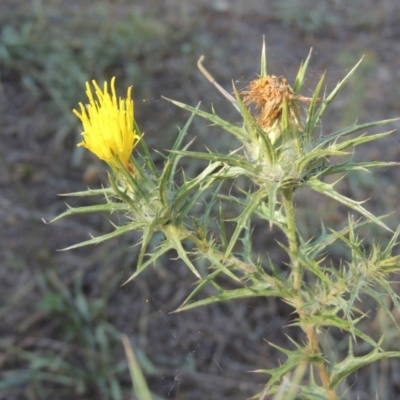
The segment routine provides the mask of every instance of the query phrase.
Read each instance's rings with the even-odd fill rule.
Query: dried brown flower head
[[[268,75],[254,80],[245,88],[247,89],[240,92],[243,98],[243,102],[247,105],[254,104],[255,108],[258,112],[255,116],[256,120],[261,127],[265,129],[273,127],[275,122],[279,120],[282,114],[284,99],[288,106],[291,118],[301,131],[300,121],[300,117],[296,101],[306,102],[310,102],[312,99],[301,96],[293,92],[285,77],[277,77],[272,75]]]

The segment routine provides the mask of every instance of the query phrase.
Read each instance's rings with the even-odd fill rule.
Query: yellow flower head
[[[118,166],[115,157],[119,159],[124,166],[128,166],[130,156],[135,146],[140,138],[136,133],[134,129],[134,105],[131,97],[132,87],[128,87],[126,99],[117,98],[115,88],[115,77],[113,77],[110,84],[111,94],[109,92],[107,82],[104,82],[103,91],[94,80],[92,83],[98,100],[95,100],[89,82],[86,83],[86,93],[90,102],[87,107],[80,103],[80,112],[73,110],[74,114],[82,121],[84,131],[82,132],[83,140],[77,146],[84,146],[101,159],[114,166]]]

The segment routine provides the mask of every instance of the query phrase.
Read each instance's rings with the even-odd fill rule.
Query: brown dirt
[[[99,186],[105,179],[104,166],[86,154],[76,153],[73,128],[60,129],[55,120],[59,117],[51,105],[53,101],[42,87],[32,90],[24,79],[24,70],[0,66],[0,158],[0,222],[2,229],[0,273],[0,399],[101,399],[94,382],[87,384],[87,390],[82,394],[50,382],[45,385],[52,394],[43,394],[31,380],[23,379],[15,388],[1,389],[10,376],[21,376],[37,360],[49,357],[64,359],[75,369],[88,370],[85,342],[73,328],[75,319],[56,302],[61,298],[81,317],[80,325],[92,331],[110,324],[127,335],[148,366],[145,370],[151,390],[167,399],[243,399],[261,391],[267,376],[248,371],[272,368],[282,355],[271,349],[266,341],[286,345],[282,332],[302,340],[295,328],[284,328],[291,318],[290,308],[274,299],[226,303],[178,314],[171,314],[190,291],[194,278],[179,262],[167,259],[126,286],[120,286],[135,268],[135,234],[100,246],[64,252],[58,250],[111,229],[106,216],[92,215],[66,219],[51,225],[43,223],[65,210],[65,200],[72,204],[87,203],[56,195]],[[164,38],[145,45],[154,46],[151,60],[138,57],[137,64],[143,77],[135,91],[136,116],[150,146],[162,152],[170,145],[176,133],[175,125],[183,125],[187,116],[159,96],[164,96],[194,105],[201,99],[206,109],[212,103],[223,116],[236,118],[226,101],[201,75],[195,65],[200,55],[205,54],[207,68],[221,85],[229,90],[232,79],[243,86],[256,77],[263,34],[267,41],[270,72],[277,76],[285,75],[291,83],[300,62],[313,46],[313,56],[305,85],[312,90],[323,71],[328,70],[328,88],[332,88],[362,54],[366,54],[366,64],[335,104],[324,129],[328,130],[341,124],[353,122],[356,116],[363,122],[396,117],[400,112],[400,8],[395,0],[356,0],[347,8],[341,0],[322,7],[318,0],[303,1],[295,16],[292,1],[218,1],[204,0],[191,2],[183,0],[129,2],[113,0],[108,3],[116,24],[127,9],[134,8],[138,15],[151,15],[165,33]],[[398,223],[400,172],[380,171],[371,178],[354,177],[344,181],[342,189],[356,198],[371,198],[370,208],[381,214],[394,210],[393,227]],[[392,360],[362,371],[349,382],[347,399],[375,399],[372,385],[380,394],[380,398],[398,398],[400,361]],[[298,212],[305,231],[314,232],[321,218],[335,225],[341,222],[345,213],[331,202],[313,198],[305,193],[298,198]],[[400,161],[399,138],[397,134],[372,147],[364,146],[358,158]],[[199,146],[228,148],[231,140],[209,132],[203,122],[197,121],[193,133]],[[75,13],[91,12],[91,6],[84,6],[79,2],[49,1],[45,6],[64,11],[68,18]],[[260,243],[279,261],[273,235],[260,231]],[[122,346],[117,337],[111,340],[113,365],[125,361]],[[16,4],[30,12],[30,2],[1,1],[0,11],[12,11]],[[130,377],[121,378],[129,399]],[[333,331],[331,338],[338,347],[342,338]],[[380,333],[379,321],[373,318],[372,329]],[[82,298],[86,299],[90,310],[87,316]],[[111,76],[122,69],[119,60]],[[393,350],[397,346],[398,336],[393,338]]]

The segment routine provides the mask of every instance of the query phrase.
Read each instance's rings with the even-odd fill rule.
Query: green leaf
[[[350,333],[355,336],[360,338],[374,347],[378,344],[366,334],[361,331],[355,327],[356,323],[364,317],[361,317],[355,320],[345,320],[334,314],[335,310],[322,310],[321,314],[308,317],[303,320],[301,320],[298,324],[303,322],[327,327],[328,326],[332,326]]]
[[[74,249],[85,246],[94,244],[98,244],[107,240],[120,236],[133,230],[139,229],[142,227],[142,223],[138,224],[131,223],[129,224],[121,227],[117,227],[115,230],[110,233],[100,236],[96,237],[92,237],[92,239],[70,246],[61,250],[62,251],[64,251]]]
[[[174,153],[180,154],[181,156],[185,156],[189,157],[217,162],[239,167],[245,170],[247,170],[253,174],[257,173],[257,168],[251,163],[246,161],[243,157],[232,154],[226,155],[210,152],[205,153],[201,152],[189,151],[175,151]]]
[[[151,239],[156,232],[159,231],[163,221],[159,218],[154,218],[151,222],[145,225],[144,226],[142,234],[141,246],[137,263],[137,269],[140,270],[142,266],[142,264],[148,244],[149,244]]]
[[[312,152],[307,153],[300,157],[296,161],[296,171],[300,174],[310,171],[321,163],[326,160],[327,157],[333,157],[331,156],[342,157],[348,155],[349,153],[330,148],[325,149],[321,149],[315,148]]]
[[[383,277],[379,279],[375,279],[376,282],[383,287],[383,288],[389,296],[393,302],[394,305],[397,310],[400,311],[399,297],[397,294],[392,288],[386,277],[384,279]]]
[[[121,286],[126,285],[126,284],[134,279],[149,266],[153,263],[154,265],[158,258],[159,258],[170,250],[174,248],[172,242],[171,244],[169,240],[165,240],[164,242],[160,244],[158,250],[152,252],[150,258],[144,263],[130,276]]]
[[[192,107],[183,103],[178,102],[164,97],[165,99],[182,108],[193,113],[202,117],[210,121],[216,125],[221,127],[226,131],[231,133],[238,139],[242,142],[246,142],[246,133],[240,128],[224,120],[215,114],[216,113],[211,114],[203,111],[197,108]]]
[[[226,260],[221,262],[221,254],[215,254],[215,252],[210,249],[210,250],[207,254],[207,258],[211,263],[211,264],[210,268],[214,268],[221,271],[227,276],[233,280],[241,285],[243,285],[243,281],[233,274],[228,267],[231,267],[229,261],[230,260]]]
[[[122,203],[109,203],[103,204],[90,206],[78,207],[72,207],[67,204],[67,210],[50,221],[52,223],[57,221],[67,216],[74,215],[90,213],[99,212],[104,212],[111,213],[117,211],[123,211],[125,212],[129,210],[129,208],[126,204]]]
[[[189,181],[185,181],[175,194],[175,198],[171,207],[174,210],[176,210],[181,202],[187,199],[190,193],[194,190],[200,187],[199,194],[204,193],[204,191],[208,189],[209,185],[213,183],[218,178],[221,171],[214,172],[218,169],[223,165],[219,162],[215,162],[207,166],[198,176],[193,179]]]
[[[187,266],[194,274],[198,279],[201,279],[201,276],[188,257],[186,251],[183,247],[181,242],[180,231],[179,227],[176,227],[172,225],[168,225],[163,229],[164,233],[174,249],[176,250],[180,258],[184,261]]]
[[[323,100],[321,105],[315,114],[315,121],[320,121],[322,117],[331,103],[338,93],[342,90],[344,86],[363,60],[363,58],[360,59],[360,60],[350,71],[337,85],[333,91],[328,95],[328,97]]]
[[[135,126],[135,130],[136,132],[141,138],[138,143],[138,146],[143,154],[142,159],[144,160],[145,164],[151,173],[154,179],[158,179],[159,175],[156,167],[153,161],[153,159],[144,140],[143,139],[143,135],[140,131],[139,127],[136,121],[136,119],[134,122]]]
[[[399,118],[395,118],[393,119],[383,120],[379,121],[375,121],[359,125],[355,123],[350,126],[328,135],[321,137],[316,143],[317,146],[324,146],[336,141],[340,138],[362,130],[367,130],[367,129],[387,124],[395,122],[399,120]]]
[[[63,193],[58,195],[61,196],[73,196],[77,197],[92,196],[104,195],[104,196],[108,195],[111,196],[115,194],[113,190],[110,188],[104,188],[100,189],[89,189],[85,191],[74,192],[72,193]]]
[[[276,345],[271,343],[268,343],[272,346],[284,353],[288,357],[284,364],[276,368],[272,369],[256,370],[252,372],[266,373],[272,376],[268,381],[267,386],[271,386],[278,382],[282,380],[284,376],[294,369],[302,362],[307,362],[308,358],[307,354],[308,350],[302,347],[295,343],[296,347],[296,350],[289,350]]]
[[[293,85],[293,90],[295,93],[299,93],[302,87],[302,85],[304,81],[304,77],[308,67],[310,59],[311,59],[312,51],[313,49],[311,48],[307,57],[305,61],[301,63],[299,70],[296,77],[294,87]]]
[[[396,131],[395,130],[391,130],[393,131],[390,131],[378,134],[365,136],[365,134],[349,140],[331,145],[330,148],[332,148],[336,150],[341,150],[345,149],[349,147],[355,146],[382,138],[391,134]]]
[[[173,166],[168,177],[169,187],[171,187],[174,183],[174,178],[179,161],[181,157],[180,155],[172,152],[179,150],[182,144],[185,137],[186,137],[190,127],[195,115],[193,112],[181,131],[179,128],[179,134],[172,148],[172,151],[168,158],[173,164]],[[187,148],[191,143],[184,147]],[[200,102],[197,107],[198,109]]]
[[[122,173],[125,178],[127,183],[135,194],[141,199],[147,203],[149,202],[148,197],[143,185],[139,182],[147,180],[142,170],[135,159],[131,156],[131,161],[133,164],[135,169],[135,173],[139,175],[141,179],[138,179],[131,174],[122,163],[118,157],[114,156],[116,162],[119,167],[119,171]],[[115,176],[118,176],[118,171],[115,171]]]
[[[250,219],[253,213],[258,206],[261,201],[263,201],[266,196],[264,191],[260,190],[250,196],[249,201],[241,215],[235,218],[236,222],[236,227],[234,233],[233,233],[228,246],[226,249],[224,258],[227,258],[231,253],[237,241],[242,229],[246,228],[248,220]]]
[[[316,104],[320,101],[319,97],[318,97],[324,83],[326,74],[324,73],[321,77],[315,90],[313,94],[312,100],[308,108],[307,113],[307,118],[305,126],[305,132],[307,141],[312,141],[313,137],[316,127],[317,121],[315,117]]]
[[[399,328],[399,326],[392,312],[387,306],[385,300],[384,302],[384,297],[381,293],[374,290],[368,286],[366,285],[363,289],[363,291],[374,299],[385,312],[388,316],[393,322],[396,327]],[[396,297],[399,297],[393,292],[392,294]]]
[[[213,192],[208,202],[206,203],[204,212],[200,218],[201,225],[206,229],[207,229],[212,219],[211,214],[212,211],[214,207],[220,191],[224,182],[223,181],[218,184],[216,189]]]
[[[202,306],[213,304],[219,302],[229,301],[242,298],[267,297],[273,296],[278,297],[282,295],[282,291],[278,289],[272,289],[264,286],[271,286],[268,284],[259,284],[258,287],[254,286],[247,288],[243,288],[228,290],[223,291],[221,294],[214,296],[209,297],[205,299],[196,301],[192,303],[181,306],[175,311],[178,312],[191,309]]]
[[[333,188],[334,184],[328,184],[321,181],[314,177],[308,179],[305,185],[310,187],[311,189],[324,195],[332,198],[337,201],[358,212],[365,217],[379,226],[389,231],[392,230],[378,218],[361,206],[362,202],[358,202],[351,199],[340,194],[335,190]]]
[[[159,181],[158,187],[159,191],[159,197],[162,204],[165,209],[169,209],[169,191],[171,183],[171,173],[173,169],[173,160],[168,158],[166,163],[165,163],[163,171]]]
[[[328,287],[332,286],[332,282],[321,267],[322,260],[317,261],[310,258],[305,254],[303,254],[300,250],[295,253],[290,250],[291,249],[278,241],[279,246],[283,248],[291,258],[293,261],[297,261],[304,268],[308,270],[318,277],[321,281],[325,283]]]
[[[129,339],[126,335],[122,335],[122,340],[124,345],[126,356],[128,360],[128,365],[133,386],[135,395],[137,399],[144,400],[152,400],[151,395],[146,382],[145,378],[141,369],[137,361],[130,343]]]
[[[271,188],[272,193],[269,193],[269,196],[275,196],[275,197],[268,198],[268,204],[266,201],[262,201],[259,205],[255,212],[258,217],[265,220],[269,221],[270,227],[272,223],[276,225],[283,230],[285,224],[287,223],[286,218],[280,210],[277,210],[273,207],[276,206],[277,200],[276,196],[278,191],[278,187],[274,188]]]
[[[302,252],[312,259],[316,258],[320,253],[343,236],[343,237],[349,233],[349,227],[346,227],[339,231],[330,230],[334,233],[327,234],[323,225],[322,227],[322,231],[318,238],[313,241],[306,243],[303,242],[300,249]],[[353,225],[352,229],[357,229],[371,223],[368,219]]]
[[[263,39],[261,56],[260,75],[261,78],[263,78],[267,76],[267,59],[266,48],[265,37],[263,34]]]
[[[365,262],[366,258],[364,253],[361,247],[361,242],[357,240],[357,239],[354,233],[354,228],[353,223],[351,218],[349,218],[348,228],[349,238],[347,238],[343,231],[339,232],[334,232],[342,242],[346,244],[352,253],[352,263],[357,264],[360,262]]]
[[[315,174],[315,177],[322,178],[320,177],[328,176],[334,174],[346,172],[359,170],[367,172],[371,172],[369,170],[373,168],[392,167],[396,166],[400,166],[400,163],[396,162],[384,162],[376,161],[355,163],[350,160],[343,163],[334,165],[323,168]]]
[[[399,245],[398,239],[400,235],[400,226],[398,226],[398,227],[384,250],[383,249],[382,256],[385,257],[390,257],[392,254],[393,249],[398,243]],[[400,164],[400,163],[396,163],[396,164]]]
[[[206,277],[201,279],[201,280],[197,285],[196,287],[184,301],[179,308],[175,311],[173,312],[178,312],[184,309],[187,303],[193,299],[195,295],[196,295],[203,289],[206,284],[211,283],[216,277],[222,273],[222,271],[220,270],[216,270],[210,274]]]
[[[137,200],[136,196],[132,192],[129,196],[127,187],[123,192],[122,189],[118,185],[115,179],[112,174],[108,173],[108,179],[115,196],[120,200],[131,208],[136,214],[140,213],[140,205]]]
[[[192,113],[182,130],[179,130],[179,134],[171,150],[177,150],[181,147],[182,143],[185,138],[192,123],[195,115],[195,113]],[[199,103],[195,109],[198,110],[200,103]]]
[[[342,362],[338,363],[333,366],[330,378],[330,388],[334,389],[348,376],[352,373],[363,367],[371,364],[377,361],[390,358],[396,357],[400,357],[400,352],[396,351],[386,352],[380,350],[380,345],[383,341],[383,337],[377,345],[374,348],[371,352],[363,356],[358,357],[354,357],[352,349],[351,341],[350,343],[348,356]]]

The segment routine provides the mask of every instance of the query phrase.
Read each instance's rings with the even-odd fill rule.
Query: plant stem
[[[293,194],[290,189],[282,191],[283,205],[285,210],[286,218],[287,229],[285,233],[288,239],[290,251],[291,262],[293,281],[293,286],[295,291],[300,298],[301,290],[302,271],[298,259],[298,248],[296,230],[295,215],[293,201]]]
[[[301,323],[300,325],[306,334],[308,341],[308,347],[312,355],[320,354],[321,353],[318,342],[317,334],[313,325],[302,322],[307,318],[307,313],[303,308],[304,304],[301,289],[301,284],[303,277],[303,272],[299,261],[298,252],[297,233],[293,200],[294,191],[288,189],[286,190],[282,190],[282,197],[286,218],[286,226],[285,233],[289,243],[293,283],[293,287],[296,294],[295,303]],[[329,400],[338,400],[334,390],[330,389],[329,385],[330,381],[328,373],[325,364],[323,360],[320,360],[315,363],[323,386],[326,391]]]

